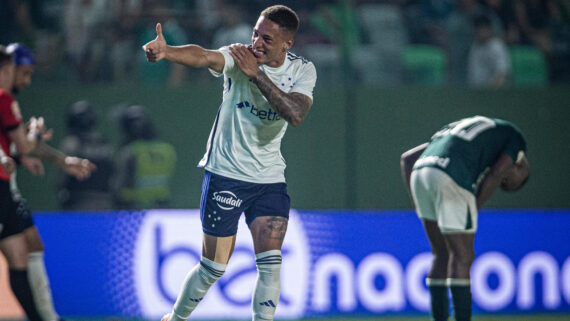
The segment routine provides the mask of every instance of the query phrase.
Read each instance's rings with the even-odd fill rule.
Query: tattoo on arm
[[[289,94],[285,93],[275,86],[266,74],[260,70],[252,80],[258,87],[262,93],[268,100],[271,105],[279,115],[292,125],[295,126],[299,125],[305,118],[310,107],[311,101],[307,96],[295,93]]]
[[[287,225],[288,221],[286,218],[282,217],[271,217],[268,221],[267,229],[268,235],[269,233],[270,238],[275,239],[283,240],[287,229]]]

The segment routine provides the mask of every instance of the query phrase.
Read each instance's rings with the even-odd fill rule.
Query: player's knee
[[[212,261],[204,257],[203,256],[199,264],[199,274],[200,276],[206,284],[210,285],[216,282],[224,273],[226,268],[226,264],[223,264]]]
[[[447,268],[449,260],[449,255],[446,253],[441,255],[437,254],[434,253],[432,261],[432,271],[433,271],[439,275],[441,273],[444,277],[446,274]]]
[[[437,249],[433,251],[433,260],[441,263],[445,262],[445,263],[449,261],[449,251],[448,253],[447,249],[444,248],[442,249]]]
[[[473,261],[474,261],[475,255],[473,251],[465,251],[463,252],[453,253],[450,257],[451,262],[452,260],[452,265],[468,268],[472,265]]]
[[[280,270],[282,259],[280,250],[271,250],[260,253],[256,255],[256,265],[259,275],[272,281],[278,281],[279,279]]]

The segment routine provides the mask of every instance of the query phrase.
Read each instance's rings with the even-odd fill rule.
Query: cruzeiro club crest
[[[230,191],[221,191],[219,192],[214,192],[213,195],[212,200],[216,201],[218,207],[224,210],[231,210],[235,208],[240,207],[242,203],[242,200],[238,198],[235,194]]]

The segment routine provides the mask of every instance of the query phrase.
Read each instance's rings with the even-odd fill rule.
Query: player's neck
[[[264,64],[267,66],[273,68],[278,68],[282,66],[285,62],[286,56],[286,51],[284,54],[277,59],[269,62],[270,63]]]

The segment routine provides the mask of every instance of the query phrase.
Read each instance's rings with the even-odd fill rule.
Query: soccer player
[[[312,93],[316,80],[316,70],[312,63],[290,52],[299,22],[297,14],[287,6],[275,5],[262,11],[253,30],[251,45],[235,44],[215,50],[206,50],[197,45],[167,46],[159,23],[156,28],[157,38],[142,47],[149,61],[154,62],[164,59],[192,67],[207,67],[216,76],[224,76],[223,102],[218,111],[208,142],[206,152],[198,166],[205,168],[202,191],[201,210],[203,233],[203,247],[201,261],[187,276],[172,312],[165,315],[163,321],[181,321],[187,319],[213,283],[223,275],[234,247],[239,217],[243,211],[253,239],[258,275],[252,299],[253,320],[273,320],[280,293],[281,249],[287,227],[290,204],[284,176],[285,163],[280,151],[280,144],[288,124],[296,127],[303,122],[312,104]]]
[[[470,268],[475,256],[474,249],[474,236],[477,230],[477,222],[478,210],[498,188],[508,192],[517,191],[525,184],[529,176],[529,166],[525,156],[526,142],[518,128],[508,121],[480,116],[473,116],[446,125],[432,136],[429,142],[416,147],[404,153],[401,158],[401,171],[407,187],[410,192],[419,217],[423,224],[432,249],[433,261],[426,282],[430,292],[432,317],[436,321],[447,320],[449,313],[448,286],[451,292],[454,313],[457,321],[471,320],[472,303],[470,287]]]
[[[24,310],[28,318],[32,321],[42,321],[35,305],[28,278],[28,256],[26,240],[20,223],[16,214],[17,204],[13,199],[10,187],[10,174],[3,165],[0,169],[0,250],[8,262],[10,286]],[[0,45],[0,143],[4,160],[11,156],[9,147],[12,142],[20,146],[21,152],[29,152],[35,146],[37,134],[39,134],[38,122],[34,122],[34,127],[29,129],[31,134],[27,136],[21,122],[21,116],[17,102],[12,97],[10,93],[14,77],[14,69],[13,56],[7,52],[6,48]]]
[[[59,317],[54,309],[50,286],[44,263],[44,246],[32,217],[32,213],[25,200],[20,193],[17,187],[15,174],[11,178],[11,186],[12,198],[18,204],[16,213],[24,230],[28,259],[28,278],[37,310],[44,321],[58,321]],[[16,156],[27,169],[35,174],[43,174],[43,166],[39,160],[28,155],[29,153],[42,159],[53,162],[69,174],[74,176],[78,179],[88,178],[95,167],[89,160],[66,155],[43,142],[47,135],[38,133],[37,141],[34,148],[25,149],[15,141],[15,146],[18,153]],[[11,89],[12,93],[16,94],[31,84],[31,78],[34,68],[34,60],[30,49],[21,44],[15,43],[7,46],[7,52],[13,55],[15,64],[13,81]],[[13,131],[25,132],[24,125],[20,123]],[[43,118],[32,118],[32,122],[38,122],[39,126],[43,126]]]

